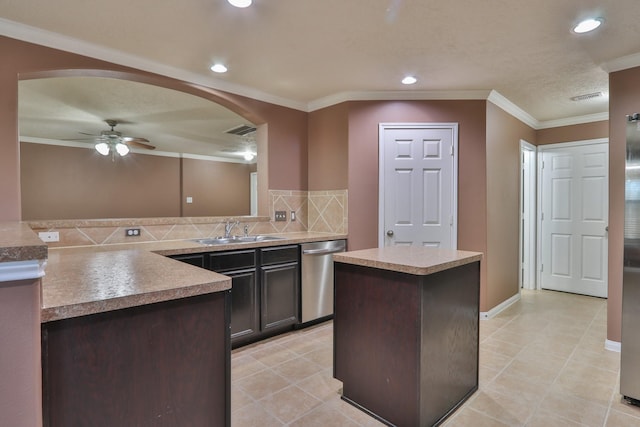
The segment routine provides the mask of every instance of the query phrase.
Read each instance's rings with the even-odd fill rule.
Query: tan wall
[[[386,122],[459,122],[459,170],[458,193],[458,249],[486,252],[487,231],[486,174],[486,101],[356,101],[348,103],[349,127],[348,179],[349,217],[349,249],[356,249],[378,247],[378,124]],[[481,310],[486,311],[486,266],[483,261],[481,275]]]
[[[131,153],[125,157],[118,157],[114,161],[90,149],[27,143],[21,143],[22,220],[52,219],[131,218],[139,217],[180,216],[180,159]]]
[[[640,111],[640,88],[637,84],[640,80],[640,67],[612,73],[609,77],[609,91],[610,95],[609,108],[610,113],[609,128],[609,244],[607,318],[607,338],[612,341],[621,342],[622,283],[622,276],[624,236],[623,232],[624,220],[624,191],[626,147],[626,115]]]
[[[545,129],[541,129],[536,132],[537,141],[535,145],[542,145],[556,143],[579,141],[601,138],[607,138],[609,134],[609,124],[607,120],[596,122],[574,125]]]
[[[40,313],[40,279],[8,282],[0,282],[0,426],[25,427],[35,427],[42,426],[41,376]]]
[[[343,103],[309,113],[309,155],[308,159],[309,181],[309,190],[335,190],[346,189],[348,184],[348,103]]]
[[[182,198],[183,216],[238,216],[250,214],[250,173],[256,168],[251,165],[246,164],[230,163],[191,159],[183,159],[182,173],[183,177],[183,194]],[[187,195],[193,198],[193,204],[186,204]]]
[[[183,91],[214,101],[232,110],[258,126],[268,123],[268,176],[262,176],[262,171],[258,170],[261,189],[266,184],[267,188],[307,190],[307,113],[227,93],[133,69],[0,36],[0,51],[3,55],[2,67],[0,67],[0,181],[0,220],[21,220],[18,128],[17,106],[18,100],[18,78],[35,78],[56,75],[86,75],[88,69],[97,76],[129,79]]]
[[[487,285],[486,307],[490,309],[519,293],[519,217],[520,171],[519,165],[520,139],[535,144],[536,140],[535,130],[489,102],[487,106],[487,140],[486,155],[487,167],[487,253],[485,260],[487,267]]]

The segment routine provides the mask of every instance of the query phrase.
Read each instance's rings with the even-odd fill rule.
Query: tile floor
[[[619,353],[604,350],[606,331],[606,300],[582,296],[546,291],[523,291],[521,300],[494,318],[480,322],[480,389],[443,424],[448,427],[457,426],[546,426],[640,426],[640,408],[623,404],[619,392]],[[332,322],[322,324],[232,351],[232,427],[302,426],[306,427],[353,426],[382,426],[380,422],[339,399],[341,383],[332,378]]]

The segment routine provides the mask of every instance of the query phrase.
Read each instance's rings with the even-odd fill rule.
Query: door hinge
[[[453,224],[453,216],[451,216],[450,219],[450,225],[452,228]]]
[[[541,163],[541,169],[544,169],[545,163],[543,160]]]
[[[541,219],[540,217],[541,221],[544,220],[544,212],[541,212]]]
[[[540,267],[540,272],[543,272],[544,270],[544,266],[542,263]]]

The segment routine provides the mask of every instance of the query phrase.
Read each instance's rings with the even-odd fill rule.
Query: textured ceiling
[[[254,0],[254,5],[246,9],[234,9],[224,0],[183,0],[179,3],[163,0],[114,0],[99,3],[81,0],[36,1],[32,0],[0,0],[0,34],[5,24],[21,23],[126,54],[122,62],[132,58],[181,71],[213,86],[304,109],[356,94],[372,96],[374,92],[408,91],[413,92],[495,90],[539,122],[543,122],[608,112],[608,97],[578,103],[571,101],[572,96],[601,91],[608,93],[607,64],[620,63],[620,58],[640,54],[640,8],[635,0],[482,0]],[[573,24],[589,15],[604,17],[605,24],[593,33],[579,36],[569,31]],[[224,75],[214,75],[207,69],[215,60],[226,63],[230,71]],[[418,76],[418,83],[409,87],[399,84],[405,73]],[[96,50],[96,57],[115,52]]]

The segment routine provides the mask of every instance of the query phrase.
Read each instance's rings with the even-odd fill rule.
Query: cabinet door
[[[236,342],[238,338],[250,336],[259,333],[258,294],[256,269],[233,272],[225,272],[224,274],[232,278],[231,305],[231,339]]]
[[[299,299],[298,293],[299,285],[299,275],[298,262],[265,267],[261,267],[261,326],[263,331],[291,325],[298,323]]]
[[[205,268],[205,254],[186,254],[184,255],[175,255],[170,257],[170,258],[196,266],[203,268]]]

